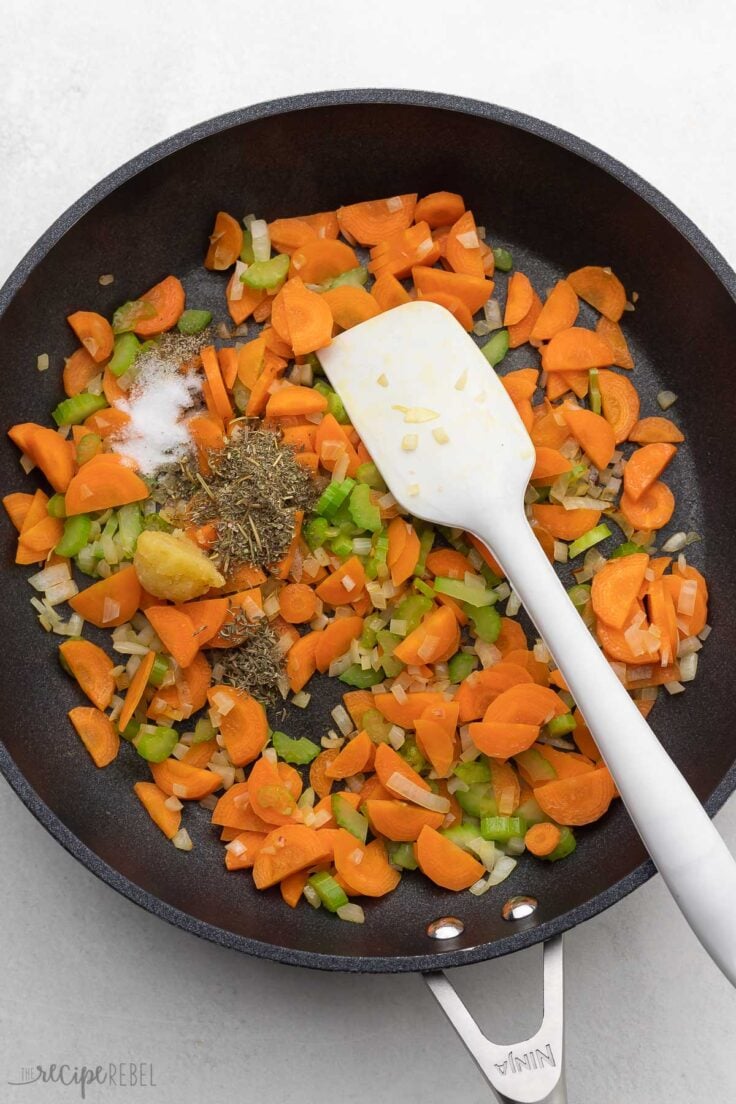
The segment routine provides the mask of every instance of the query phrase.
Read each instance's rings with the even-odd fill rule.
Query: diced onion
[[[657,395],[657,402],[662,410],[668,410],[677,400],[677,396],[674,392],[667,390],[662,390]]]
[[[485,840],[480,836],[469,841],[468,845],[477,856],[488,872],[493,871],[497,856],[494,842]]]
[[[361,906],[354,903],[349,903],[337,908],[336,913],[339,919],[352,923],[363,924],[365,921],[365,913]]]
[[[514,617],[519,611],[521,607],[521,600],[517,594],[513,590],[508,600],[506,607],[506,615],[509,617]]]
[[[304,897],[313,908],[318,909],[321,907],[321,900],[316,890],[311,885],[306,884],[302,892]]]
[[[488,880],[491,886],[499,884],[507,878],[513,872],[518,862],[513,858],[504,855],[500,855],[495,863],[493,871],[489,875]]]
[[[28,581],[33,588],[40,592],[46,591],[58,584],[70,579],[70,571],[68,563],[66,561],[42,570],[29,577]]]
[[[553,555],[555,562],[562,563],[568,563],[568,546],[564,541],[554,540],[553,549]]]
[[[393,495],[389,491],[379,498],[377,503],[380,509],[387,510],[391,508],[397,504],[397,501]]]
[[[268,226],[265,220],[255,219],[250,223],[250,229],[252,236],[252,245],[254,261],[269,261],[271,252],[271,244]]]
[[[685,691],[685,686],[679,681],[673,681],[664,684],[665,689],[671,696]]]
[[[399,196],[394,196],[385,200],[387,208],[390,212],[395,212],[401,210],[403,207],[403,199]]]
[[[677,613],[685,617],[689,617],[694,613],[698,587],[697,581],[692,579],[686,579],[682,584],[678,598],[676,607]]]
[[[480,640],[476,640],[475,645],[475,651],[484,669],[491,667],[500,662],[502,655],[499,649],[494,645]]]
[[[490,876],[484,877],[475,882],[469,888],[469,892],[475,896],[481,896],[487,892],[491,888],[492,884]]]
[[[499,302],[494,298],[487,301],[483,308],[484,318],[491,331],[502,328],[502,315]]]
[[[427,634],[422,642],[417,649],[417,656],[424,662],[430,662],[435,653],[438,646],[441,642],[441,638],[431,634]]]
[[[392,725],[388,734],[388,739],[391,746],[397,751],[405,744],[406,737],[404,729],[396,725]]]
[[[354,730],[354,725],[347,711],[343,706],[338,704],[331,712],[331,716],[343,735],[346,736]]]
[[[679,664],[680,672],[680,682],[684,683],[695,680],[698,666],[699,656],[695,651],[682,657]]]
[[[119,616],[121,607],[119,602],[106,596],[103,602],[102,618],[101,619],[104,625],[114,620]]]
[[[234,709],[235,703],[231,695],[220,690],[218,690],[212,693],[211,700],[217,709],[221,716],[225,716]]]
[[[450,803],[448,799],[429,790],[424,789],[401,773],[396,771],[388,779],[387,788],[414,803],[429,810],[446,814],[450,808]]]
[[[225,849],[227,851],[236,857],[243,855],[247,850],[246,845],[240,840],[236,838],[227,843]]]
[[[275,749],[271,747],[264,749],[263,754],[263,759],[268,759],[270,762],[275,764],[277,761],[277,753]]]
[[[193,848],[193,843],[186,829],[182,828],[172,837],[171,842],[178,849],[184,851],[191,851]]]
[[[666,553],[678,552],[686,546],[687,542],[687,534],[684,532],[677,532],[664,542],[661,550]]]

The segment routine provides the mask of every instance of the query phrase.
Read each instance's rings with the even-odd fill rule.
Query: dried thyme
[[[250,623],[244,612],[238,609],[229,624],[223,628],[222,634],[238,641],[238,646],[228,650],[221,661],[223,682],[245,691],[266,704],[271,703],[277,698],[277,684],[283,673],[283,658],[279,652],[277,635],[264,616]]]

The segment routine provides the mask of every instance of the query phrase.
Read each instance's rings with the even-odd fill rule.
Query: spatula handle
[[[727,978],[736,986],[736,863],[704,809],[611,668],[564,589],[526,520],[521,516],[516,524],[510,516],[502,533],[496,533],[488,543],[556,661],[615,780],[630,815],[644,843],[691,928]],[[693,733],[693,739],[703,739],[703,754],[707,754],[707,736]]]

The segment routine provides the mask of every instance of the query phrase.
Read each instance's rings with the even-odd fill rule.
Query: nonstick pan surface
[[[639,293],[637,311],[624,317],[646,415],[657,413],[655,394],[665,386],[680,396],[674,412],[687,437],[669,478],[678,498],[674,529],[697,530],[705,541],[688,549],[688,558],[707,573],[714,631],[704,649],[696,683],[683,696],[659,702],[651,717],[654,729],[712,815],[736,786],[731,683],[736,577],[732,564],[736,492],[736,392],[732,384],[736,353],[736,275],[687,218],[640,178],[593,147],[534,119],[478,102],[427,93],[360,90],[312,95],[258,105],[204,123],[153,148],[112,174],[65,213],[27,254],[0,294],[2,433],[0,456],[3,493],[31,486],[4,431],[18,420],[45,421],[61,394],[60,367],[75,345],[64,316],[77,308],[110,312],[171,271],[184,279],[189,303],[225,319],[223,275],[204,272],[201,261],[216,210],[271,218],[327,209],[368,197],[447,188],[462,193],[495,244],[506,246],[539,290],[582,264],[611,264],[628,289]],[[355,971],[410,971],[461,965],[505,954],[565,930],[613,904],[652,875],[653,869],[620,801],[603,821],[579,832],[576,854],[555,866],[523,858],[508,881],[482,898],[445,893],[419,877],[405,876],[397,893],[367,905],[364,926],[341,923],[321,910],[286,908],[277,892],[256,893],[248,876],[226,873],[218,839],[200,807],[188,808],[185,821],[196,844],[192,853],[177,852],[152,825],[131,789],[147,768],[128,748],[105,771],[96,770],[63,716],[79,699],[55,659],[58,640],[41,632],[29,604],[30,591],[12,560],[12,527],[3,519],[0,693],[0,769],[34,815],[82,863],[124,895],[174,924],[226,946],[290,964]],[[324,680],[306,711],[292,710],[282,725],[293,734],[324,734],[339,690]],[[427,923],[447,913],[459,915],[466,929],[448,945],[427,937]],[[540,908],[528,920],[504,922],[500,906],[519,892],[536,896]],[[510,354],[503,368],[530,363],[528,348]],[[36,374],[35,361],[40,352],[50,353],[53,370]],[[110,287],[97,284],[101,273],[115,274]]]

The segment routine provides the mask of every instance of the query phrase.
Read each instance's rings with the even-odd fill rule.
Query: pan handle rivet
[[[427,927],[427,934],[433,939],[443,940],[455,938],[462,934],[464,930],[464,922],[455,916],[445,916],[437,919],[430,923]]]
[[[507,921],[516,921],[528,918],[536,912],[539,903],[537,899],[530,896],[521,895],[509,898],[504,904],[501,911],[503,919]]]

